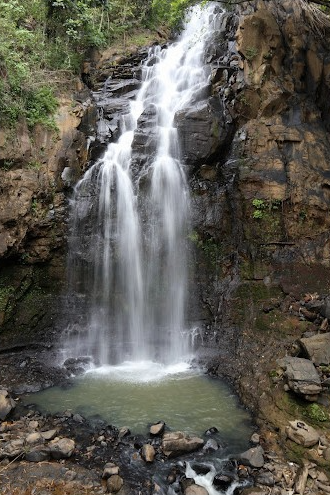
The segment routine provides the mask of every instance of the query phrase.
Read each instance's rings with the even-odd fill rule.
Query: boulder
[[[123,485],[123,479],[118,475],[112,475],[107,481],[107,491],[110,493],[115,493],[119,492]]]
[[[44,446],[45,445],[38,445],[33,447],[30,451],[26,452],[25,457],[26,460],[30,462],[39,462],[46,461],[50,459],[50,450],[49,448]]]
[[[277,361],[280,367],[284,369],[286,378],[287,378],[290,389],[296,393],[303,396],[307,400],[314,400],[321,391],[322,390],[321,381],[316,369],[311,361],[307,359],[288,356]]]
[[[114,475],[118,475],[119,473],[119,467],[117,466],[113,463],[107,463],[104,467],[103,473],[102,476],[103,479],[107,479]]]
[[[0,390],[0,420],[4,420],[15,407],[15,403],[13,399],[11,398],[6,390]]]
[[[274,486],[275,482],[275,480],[274,475],[270,472],[267,471],[260,473],[256,476],[255,481],[257,484],[261,485],[270,486]]]
[[[216,474],[214,477],[213,481],[213,485],[218,489],[222,490],[223,491],[227,491],[229,487],[232,483],[233,482],[233,478],[232,477],[225,474]]]
[[[315,445],[319,440],[320,436],[318,432],[312,427],[308,425],[304,422],[299,420],[289,422],[289,426],[287,426],[285,430],[288,437],[290,439],[296,443],[305,447],[310,447]]]
[[[215,451],[219,449],[219,446],[216,440],[211,438],[209,439],[208,439],[203,447],[203,450],[206,452],[210,452]]]
[[[240,454],[238,458],[241,463],[245,465],[250,466],[254,468],[259,468],[263,466],[264,464],[264,451],[261,446],[256,446]]]
[[[75,446],[75,442],[71,439],[67,438],[61,438],[63,439],[56,440],[56,439],[50,442],[49,445],[50,450],[52,458],[56,459],[69,458],[72,454],[74,450]]]
[[[164,434],[162,442],[162,449],[165,455],[169,457],[173,457],[178,456],[185,453],[194,451],[200,448],[204,445],[204,440],[200,438],[196,437],[191,437],[187,435],[182,432],[178,431]]]
[[[308,356],[311,361],[317,366],[322,364],[326,365],[330,365],[330,333],[323,333],[307,338],[303,338],[299,340],[301,344]]]
[[[15,439],[17,440],[12,440],[8,442],[2,447],[0,447],[0,461],[1,459],[10,458],[14,458],[18,456],[23,453],[25,449],[24,444],[24,440],[22,439]]]
[[[154,461],[155,455],[156,454],[155,450],[153,446],[149,444],[144,444],[146,445],[143,445],[141,453],[143,459],[147,462],[149,462],[149,463]]]
[[[149,431],[152,436],[159,436],[164,432],[165,426],[165,422],[161,421],[159,421],[159,422],[151,426]]]

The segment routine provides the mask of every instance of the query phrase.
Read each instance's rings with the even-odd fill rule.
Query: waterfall
[[[142,67],[142,83],[135,100],[131,101],[129,111],[122,119],[120,136],[117,142],[110,143],[103,157],[94,164],[76,186],[71,206],[72,222],[69,244],[69,272],[70,286],[86,316],[81,322],[69,323],[71,355],[91,355],[101,364],[115,364],[127,360],[136,361],[149,360],[167,364],[179,362],[188,357],[191,351],[185,313],[188,288],[188,252],[186,243],[189,225],[189,194],[175,124],[175,114],[189,105],[208,81],[209,71],[204,61],[205,45],[215,28],[216,6],[210,3],[207,7],[196,6],[190,9],[180,39],[166,48],[152,47]],[[151,114],[154,124],[151,133],[155,146],[137,171],[134,165],[134,143],[138,135],[141,118]]]

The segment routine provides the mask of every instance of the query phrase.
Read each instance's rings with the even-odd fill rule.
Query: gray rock
[[[53,430],[44,431],[46,432],[41,432],[41,434],[44,439],[48,441],[53,439],[55,438],[57,434],[57,430],[55,429],[51,429]]]
[[[154,461],[155,455],[156,454],[155,450],[153,446],[149,444],[144,444],[146,445],[143,445],[141,453],[142,457],[145,461],[150,463]]]
[[[73,420],[76,422],[80,423],[84,422],[84,418],[79,414],[74,414],[73,416]]]
[[[329,479],[327,475],[323,472],[321,471],[317,471],[316,475],[316,479],[321,482],[327,484],[329,484]]]
[[[31,451],[26,452],[25,457],[26,460],[30,462],[39,462],[46,461],[50,459],[50,449],[42,445],[38,445],[34,447],[30,450]]]
[[[308,400],[314,400],[315,396],[321,392],[322,388],[320,378],[313,364],[310,360],[306,359],[287,356],[284,358],[277,361],[280,367],[284,369],[286,378],[287,378],[290,389],[296,393],[303,396]]]
[[[67,438],[61,438],[63,439],[56,440],[56,439],[50,442],[49,445],[51,456],[55,459],[69,458],[72,454],[74,450],[75,446],[75,442],[71,439]]]
[[[16,405],[13,399],[11,398],[6,390],[1,390],[0,393],[0,420],[5,420],[9,413],[14,409]]]
[[[165,455],[169,457],[174,457],[185,453],[194,451],[200,448],[204,445],[203,439],[196,437],[191,437],[187,435],[182,432],[178,431],[178,432],[165,433],[163,437],[162,444],[162,448]]]
[[[204,446],[203,445],[203,450],[207,452],[215,451],[219,449],[219,446],[215,439],[208,439]]]
[[[111,477],[109,476],[118,475],[119,473],[119,467],[113,463],[107,463],[104,467],[103,473],[102,476],[103,479],[107,479]]]
[[[107,481],[107,491],[110,493],[115,493],[119,492],[123,485],[123,479],[118,475],[112,475]]]
[[[119,431],[118,438],[120,439],[126,436],[130,435],[130,431],[129,428],[124,426],[125,427],[121,427]]]
[[[259,468],[263,466],[265,461],[264,460],[264,451],[261,446],[256,446],[244,452],[239,455],[239,460],[242,464],[256,468]]]
[[[269,472],[265,472],[258,474],[255,480],[257,484],[268,486],[274,486],[275,482],[275,479],[273,474]]]
[[[322,334],[318,334],[309,338],[304,338],[300,339],[300,343],[306,352],[310,360],[312,360],[315,365],[322,365],[320,364],[329,365],[330,363],[330,333],[324,333]]]
[[[72,470],[69,470],[65,472],[64,479],[67,481],[72,481],[77,477],[77,473],[76,472]]]
[[[305,422],[296,420],[289,422],[289,426],[286,427],[286,433],[289,438],[296,443],[305,447],[310,447],[315,445],[319,440],[320,436],[318,432],[312,427],[308,425]]]
[[[12,440],[8,442],[1,448],[0,449],[0,459],[10,458],[14,458],[18,456],[24,452],[24,440],[22,439],[15,439],[17,440]]]

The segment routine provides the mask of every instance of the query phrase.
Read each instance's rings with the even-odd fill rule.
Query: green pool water
[[[211,427],[219,429],[218,438],[235,449],[245,445],[251,433],[251,423],[249,414],[239,405],[236,397],[228,386],[220,380],[211,378],[199,370],[190,369],[185,364],[166,368],[154,363],[123,363],[122,365],[111,367],[104,367],[90,371],[80,377],[74,378],[71,386],[64,388],[56,387],[25,397],[25,403],[34,404],[43,412],[58,413],[69,409],[74,413],[78,413],[87,418],[97,415],[116,427],[128,426],[133,433],[147,433],[149,425],[160,420],[164,421],[171,430],[180,430],[190,433],[201,434]]]

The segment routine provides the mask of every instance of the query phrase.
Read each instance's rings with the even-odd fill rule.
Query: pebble
[[[118,475],[119,473],[119,468],[116,464],[112,463],[107,463],[104,467],[103,473],[102,476],[103,479],[107,479],[114,475]]]
[[[259,444],[260,442],[260,435],[256,433],[253,433],[250,439],[250,441],[254,444]]]
[[[114,476],[110,476],[107,481],[107,489],[109,493],[117,493],[122,488],[123,484],[123,479],[118,475],[112,475]]]

